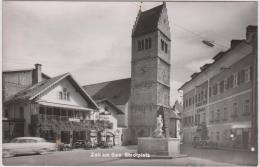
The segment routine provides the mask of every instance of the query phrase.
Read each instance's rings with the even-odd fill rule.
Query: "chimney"
[[[34,84],[42,81],[42,74],[41,69],[42,71],[42,65],[37,63],[36,65],[35,63],[35,67],[33,77],[33,82]]]
[[[254,38],[257,39],[257,26],[249,25],[246,30],[246,40],[247,42],[251,42]]]
[[[237,45],[243,41],[244,40],[231,40],[231,48],[233,48],[237,46]]]

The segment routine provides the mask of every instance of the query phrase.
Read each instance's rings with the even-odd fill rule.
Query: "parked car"
[[[77,141],[73,143],[73,148],[85,148],[86,146],[86,141],[84,140],[77,140]]]
[[[37,137],[19,137],[13,139],[8,143],[3,143],[3,157],[10,157],[21,154],[32,154],[36,153],[41,154],[45,154],[52,151],[56,151],[57,149],[57,147],[55,143],[51,143],[46,141],[45,139]]]

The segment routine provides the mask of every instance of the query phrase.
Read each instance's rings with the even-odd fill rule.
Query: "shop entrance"
[[[76,142],[78,140],[86,140],[86,132],[84,131],[73,131],[73,142]]]
[[[68,131],[61,131],[61,141],[62,143],[66,143],[66,144],[70,143],[70,132]]]

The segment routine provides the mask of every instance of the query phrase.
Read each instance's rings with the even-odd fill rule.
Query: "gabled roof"
[[[83,86],[83,87],[90,96],[95,100],[101,100],[105,98],[111,102],[116,105],[124,105],[129,101],[131,88],[131,78],[125,78],[127,79],[123,79],[111,81],[106,82]]]
[[[138,14],[140,15],[137,17],[137,21],[135,25],[134,29],[132,33],[132,37],[134,37],[145,34],[153,32],[157,30],[157,27],[158,23],[163,7],[163,5],[162,5],[155,7],[149,10],[147,10]]]
[[[120,109],[114,104],[110,101],[106,99],[101,99],[103,100],[97,100],[95,101],[97,104],[106,102],[108,104],[113,108],[114,108],[118,115],[124,115],[124,112]]]
[[[25,89],[17,93],[14,97],[7,101],[7,102],[23,100],[34,100],[45,92],[51,89],[52,86],[56,84],[62,80],[66,78],[68,78],[77,89],[80,94],[89,102],[90,102],[91,106],[95,108],[96,109],[98,109],[98,107],[94,101],[91,98],[85,91],[75,80],[70,74],[71,73],[66,73],[61,75],[45,80],[44,80]]]

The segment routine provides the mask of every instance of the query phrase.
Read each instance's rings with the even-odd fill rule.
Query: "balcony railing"
[[[39,114],[39,119],[42,121],[54,120],[52,119],[59,121],[68,121],[70,117],[66,116],[51,115],[47,115]]]

